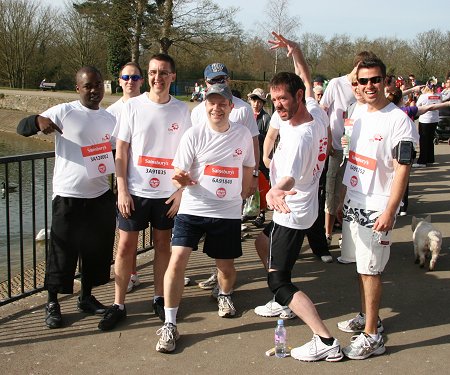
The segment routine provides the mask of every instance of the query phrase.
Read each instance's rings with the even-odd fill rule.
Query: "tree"
[[[34,0],[0,0],[0,62],[4,68],[6,79],[10,87],[17,87],[24,88],[28,71],[33,63],[33,56],[40,44],[50,36],[53,30],[52,25],[47,22],[51,14],[49,7],[44,7]]]
[[[265,31],[265,35],[262,35],[263,38],[272,38],[271,33],[273,31],[284,36],[289,39],[296,40],[296,32],[301,24],[297,17],[291,16],[291,13],[289,9],[289,0],[267,0],[265,7],[265,11],[267,22],[258,24],[260,28]],[[273,52],[274,56],[274,70],[275,74],[279,70],[280,50],[278,48]],[[292,66],[289,59],[284,58],[283,65],[287,69]]]
[[[322,58],[323,51],[325,47],[326,42],[325,38],[321,35],[312,33],[303,33],[300,39],[301,48],[306,61],[310,68],[312,76],[316,75],[318,72],[318,68]]]
[[[233,7],[223,9],[211,0],[162,0],[156,1],[158,22],[154,24],[152,32],[147,33],[150,39],[158,42],[160,52],[167,53],[172,46],[176,46],[185,50],[194,49],[218,50],[217,41],[223,42],[237,37],[242,34],[242,31],[234,19],[237,9]]]

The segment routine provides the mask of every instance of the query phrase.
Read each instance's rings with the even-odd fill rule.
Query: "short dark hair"
[[[387,98],[389,101],[398,106],[401,101],[403,97],[402,91],[398,88],[397,87],[392,90],[392,91],[388,93]]]
[[[175,62],[172,57],[167,54],[161,53],[156,54],[152,55],[149,61],[153,60],[164,61],[169,63],[171,67],[172,73],[175,73],[176,67]]]
[[[103,80],[103,77],[99,69],[93,66],[83,66],[77,71],[76,76],[76,82],[78,82],[79,78],[85,73],[93,73],[99,76],[100,79]]]
[[[373,52],[369,51],[362,51],[355,55],[355,56],[353,60],[353,67],[355,67],[364,60],[368,59],[377,58],[378,58]]]
[[[358,66],[357,72],[357,76],[358,76],[359,70],[363,68],[376,68],[376,67],[380,68],[383,77],[386,77],[386,66],[382,61],[382,60],[377,57],[371,57],[373,58],[369,58],[362,60]]]
[[[269,88],[275,88],[283,85],[287,86],[288,91],[294,98],[300,88],[305,94],[305,85],[301,78],[297,75],[293,73],[289,72],[282,72],[275,74],[269,83]],[[301,102],[306,103],[305,96],[304,94]]]
[[[141,76],[141,77],[143,76],[143,72],[139,64],[135,62],[129,62],[125,64],[121,67],[119,74],[119,77],[122,73],[122,71],[126,68],[124,67],[130,66],[134,67],[138,69]]]

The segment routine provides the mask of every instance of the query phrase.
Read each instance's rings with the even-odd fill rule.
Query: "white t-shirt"
[[[190,172],[191,178],[199,183],[188,187],[184,190],[178,213],[207,217],[233,219],[241,219],[243,167],[255,167],[252,138],[249,131],[243,125],[230,122],[230,127],[227,131],[222,133],[214,131],[208,124],[194,126],[186,132],[181,141],[173,163],[174,167]]]
[[[330,81],[326,88],[320,103],[323,106],[328,108],[328,113],[332,135],[332,147],[336,150],[342,150],[341,139],[344,133],[344,114],[350,104],[356,101],[352,91],[351,84],[346,75],[341,77],[334,78]]]
[[[274,154],[270,167],[271,183],[273,187],[282,177],[291,177],[295,179],[294,189],[298,194],[286,196],[286,201],[291,211],[288,215],[274,211],[273,216],[274,223],[293,229],[307,229],[312,226],[318,215],[318,197],[317,199],[319,181],[326,158],[326,152],[328,140],[327,135],[328,116],[313,98],[306,98],[306,109],[313,117],[312,121],[295,126],[290,125],[288,121],[282,121],[277,112],[273,114],[270,126],[279,129],[280,140]]]
[[[121,113],[125,104],[125,103],[121,97],[120,99],[115,102],[108,107],[107,106],[106,111],[112,114],[116,119],[116,124],[115,128],[113,132],[113,137],[117,138],[120,121],[120,119]]]
[[[409,118],[403,111],[391,103],[381,110],[374,112],[366,112],[361,114],[360,118],[355,120],[350,145],[350,151],[355,153],[359,160],[363,160],[370,158],[373,164],[373,175],[371,175],[369,189],[367,194],[360,192],[358,186],[358,182],[361,178],[355,171],[351,169],[351,163],[347,162],[344,178],[344,182],[347,186],[347,194],[350,199],[364,205],[369,209],[377,210],[381,211],[385,209],[389,199],[395,173],[393,163],[393,151],[395,147],[401,140],[412,141],[414,145],[418,143],[419,138],[415,124]],[[345,181],[352,181],[346,184]]]
[[[234,106],[231,112],[229,117],[229,121],[235,123],[244,125],[248,128],[250,132],[252,137],[259,136],[259,130],[250,105],[241,99],[233,96],[233,102]],[[206,111],[205,100],[192,109],[191,115],[191,119],[193,126],[202,125],[207,123],[207,115]]]
[[[88,177],[87,169],[82,152],[82,147],[108,143],[112,143],[112,134],[115,124],[115,118],[103,109],[93,110],[84,106],[79,100],[57,105],[43,112],[41,116],[49,118],[62,130],[63,134],[55,132],[55,162],[53,178],[53,198],[58,195],[63,197],[82,198],[95,198],[105,193],[110,187],[108,175],[92,178]],[[112,154],[107,157],[112,157]]]
[[[442,102],[441,94],[437,93],[427,93],[419,96],[416,104],[418,108],[419,106],[426,105],[437,104]],[[439,120],[439,113],[438,109],[433,111],[429,111],[419,116],[419,122],[424,123],[437,123]]]
[[[189,110],[186,104],[171,96],[169,103],[161,104],[155,103],[148,98],[148,92],[127,100],[121,115],[119,127],[118,139],[130,143],[128,159],[128,189],[131,194],[146,198],[167,198],[176,190],[172,182],[173,171],[172,162],[182,136],[191,125]]]

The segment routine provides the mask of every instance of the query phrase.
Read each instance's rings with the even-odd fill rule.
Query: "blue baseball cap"
[[[204,75],[205,79],[209,80],[221,76],[227,76],[228,78],[228,71],[225,65],[221,63],[212,63],[214,64],[210,64],[205,68],[204,73]]]

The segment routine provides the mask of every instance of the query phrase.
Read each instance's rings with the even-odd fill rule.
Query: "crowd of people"
[[[352,71],[326,82],[322,79],[313,80],[299,44],[273,32],[272,49],[283,49],[292,58],[295,72],[277,72],[268,84],[269,93],[258,87],[247,95],[248,103],[232,93],[227,67],[221,63],[208,64],[204,71],[205,86],[199,103],[190,113],[187,105],[170,95],[169,90],[176,77],[175,60],[166,54],[155,54],[150,58],[148,68],[149,92],[140,93],[144,78],[140,65],[130,62],[121,68],[119,80],[124,96],[105,110],[100,107],[104,92],[102,75],[95,67],[82,67],[76,74],[77,100],[55,106],[38,115],[29,116],[19,123],[18,132],[25,136],[41,133],[55,135],[55,162],[53,184],[51,240],[46,262],[45,285],[48,295],[44,324],[53,329],[65,326],[57,294],[73,294],[73,279],[77,264],[81,260],[81,289],[77,304],[79,312],[102,315],[97,328],[103,331],[112,330],[126,318],[125,294],[141,284],[136,269],[136,251],[139,232],[151,225],[155,257],[153,264],[154,289],[153,310],[163,324],[157,332],[156,352],[173,353],[180,337],[177,315],[186,282],[185,272],[192,252],[203,242],[202,251],[215,262],[213,275],[199,286],[212,290],[217,300],[218,317],[226,318],[237,316],[232,297],[237,272],[233,261],[242,255],[241,233],[243,201],[259,192],[259,211],[251,223],[262,230],[255,242],[255,249],[266,272],[271,301],[254,309],[257,315],[290,319],[298,316],[312,331],[312,340],[291,350],[291,357],[304,361],[339,361],[345,356],[351,359],[363,359],[384,353],[383,326],[379,311],[382,293],[382,273],[389,260],[395,216],[406,212],[408,179],[411,167],[426,167],[434,162],[433,139],[437,110],[450,105],[450,76],[444,90],[438,90],[434,78],[419,86],[411,74],[408,81],[387,75],[385,64],[372,52],[363,51],[355,56]],[[338,330],[356,334],[344,348],[322,320],[312,300],[292,282],[291,276],[305,236],[315,256],[324,263],[334,262],[329,249],[337,221],[342,227],[340,263],[356,263],[361,301],[360,312],[353,318],[338,323]],[[109,282],[116,223],[120,235],[114,265],[115,297],[108,308],[92,294],[93,288]],[[108,176],[114,172],[117,177],[117,195],[112,192]],[[271,116],[264,108],[270,97],[274,110]],[[199,100],[201,89],[197,84],[191,100]],[[273,209],[272,220],[266,224],[266,212]],[[420,144],[419,158],[415,160],[415,149]],[[413,121],[419,115],[419,132]]]

